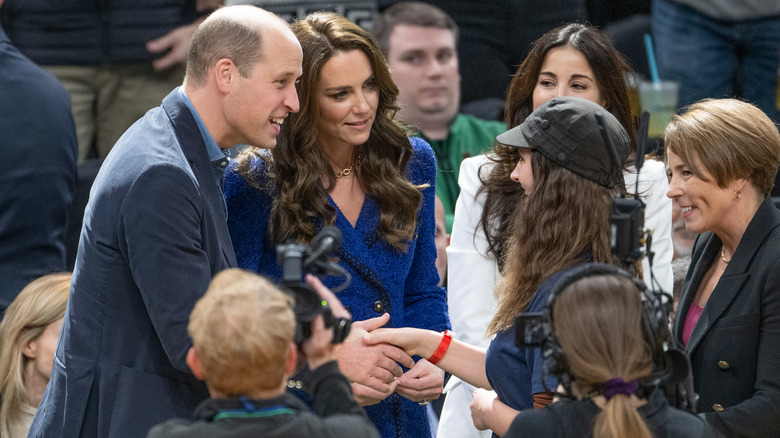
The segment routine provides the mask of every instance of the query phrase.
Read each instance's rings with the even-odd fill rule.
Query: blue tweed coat
[[[421,139],[411,138],[413,153],[408,166],[407,177],[415,184],[428,183],[429,187],[423,190],[424,200],[418,215],[417,233],[406,251],[400,254],[378,236],[378,229],[380,211],[378,202],[370,197],[366,198],[355,227],[344,217],[329,197],[329,202],[337,211],[335,224],[343,234],[342,249],[339,253],[340,264],[353,276],[349,287],[337,295],[351,312],[354,320],[362,320],[378,316],[387,311],[391,316],[388,326],[395,327],[409,326],[442,331],[449,328],[445,290],[437,286],[439,277],[435,267],[436,250],[434,240],[435,231],[434,208],[436,161],[430,146]],[[271,203],[270,195],[249,185],[237,171],[234,162],[226,174],[224,187],[228,209],[228,224],[239,267],[255,271],[277,280],[281,278],[281,268],[277,265],[275,246],[267,232]],[[413,438],[431,436],[424,408],[398,395],[394,394],[378,404],[366,407],[367,414],[377,426],[384,438],[397,437]],[[263,159],[257,158],[252,167],[260,181],[267,176]],[[342,280],[326,277],[323,282],[330,287],[338,285]]]

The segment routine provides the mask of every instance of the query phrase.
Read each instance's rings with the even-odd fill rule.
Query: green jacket
[[[458,114],[450,129],[448,136],[443,140],[431,140],[419,132],[417,136],[427,141],[431,146],[437,159],[436,195],[440,198],[444,206],[447,232],[451,232],[455,206],[460,190],[458,183],[459,170],[461,161],[466,158],[484,153],[490,150],[497,135],[506,131],[506,126],[503,122],[483,120],[471,115]]]

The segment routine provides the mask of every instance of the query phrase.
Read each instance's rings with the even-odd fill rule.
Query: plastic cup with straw
[[[649,34],[644,34],[644,41],[652,82],[641,82],[639,86],[640,101],[643,110],[650,112],[650,121],[648,131],[648,137],[663,138],[665,127],[676,110],[678,101],[679,83],[672,81],[661,80],[658,71],[652,38]]]

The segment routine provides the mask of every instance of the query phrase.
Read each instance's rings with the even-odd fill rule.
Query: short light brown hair
[[[443,10],[431,4],[419,1],[404,1],[393,4],[377,17],[372,28],[372,33],[385,56],[389,55],[390,47],[389,42],[391,34],[395,27],[401,25],[451,30],[457,45],[460,30],[454,20]]]
[[[760,194],[769,195],[774,185],[774,179],[780,165],[780,134],[771,119],[754,105],[735,99],[705,99],[683,109],[682,114],[673,116],[665,131],[664,142],[666,149],[679,156],[683,163],[691,169],[698,178],[707,181],[699,165],[714,178],[719,187],[724,188],[735,179],[744,178],[748,179]]]
[[[256,63],[263,61],[263,53],[262,22],[257,20],[258,12],[276,18],[286,26],[286,22],[269,12],[250,5],[237,5],[218,9],[199,26],[192,38],[186,68],[186,77],[195,88],[205,85],[209,70],[221,59],[230,59],[237,68],[240,75],[245,78],[249,77]],[[247,13],[242,15],[237,13],[242,10]]]
[[[211,390],[227,395],[242,395],[254,391],[272,390],[281,384],[287,352],[294,335],[296,321],[293,312],[293,299],[266,279],[254,273],[238,269],[230,269],[221,272],[213,279],[206,293],[196,304],[191,314],[188,331],[202,366],[205,381]]]

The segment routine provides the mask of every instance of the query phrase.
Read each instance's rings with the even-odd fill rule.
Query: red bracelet
[[[447,330],[443,333],[443,337],[439,345],[434,353],[428,360],[431,364],[435,364],[439,362],[447,351],[451,343],[453,334],[450,330]]]

